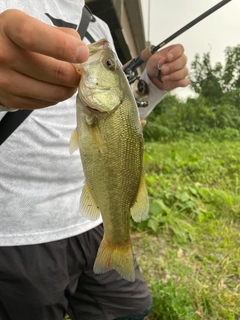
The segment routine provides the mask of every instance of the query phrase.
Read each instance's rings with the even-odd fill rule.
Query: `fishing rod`
[[[130,84],[134,83],[139,77],[135,75],[135,70],[139,67],[144,63],[148,61],[151,56],[168,43],[186,31],[205,18],[222,7],[226,4],[233,0],[223,0],[217,4],[196,18],[174,33],[159,44],[156,46],[152,46],[148,47],[143,50],[142,51],[139,56],[126,63],[123,67],[123,69],[127,77]],[[144,90],[147,90],[146,86],[142,83],[140,83],[138,90],[141,96],[145,95],[144,94]]]

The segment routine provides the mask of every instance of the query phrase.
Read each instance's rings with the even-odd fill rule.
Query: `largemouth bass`
[[[100,245],[93,269],[95,273],[103,273],[109,270],[114,269],[124,278],[130,281],[135,281],[135,275],[132,249],[129,229],[130,213],[135,221],[140,221],[145,218],[148,213],[148,195],[142,171],[143,143],[142,127],[140,121],[137,106],[129,84],[116,55],[111,49],[107,40],[103,39],[89,46],[89,58],[87,62],[75,66],[77,71],[81,76],[77,98],[77,127],[71,138],[70,154],[79,147],[85,177],[85,181],[80,200],[80,213],[87,218],[94,220],[102,215],[104,227],[104,236]]]

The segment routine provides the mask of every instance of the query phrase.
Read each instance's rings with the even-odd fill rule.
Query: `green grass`
[[[218,320],[224,319],[239,320],[240,316],[240,184],[240,143],[229,141],[204,141],[193,136],[187,139],[176,142],[170,142],[166,144],[156,143],[146,143],[145,165],[146,179],[151,199],[150,213],[147,220],[139,224],[133,223],[133,242],[140,266],[154,298],[154,310],[148,319],[189,320],[195,319]]]

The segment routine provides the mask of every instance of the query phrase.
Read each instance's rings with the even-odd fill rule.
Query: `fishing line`
[[[150,0],[148,0],[148,27],[147,38],[147,42],[150,43]]]

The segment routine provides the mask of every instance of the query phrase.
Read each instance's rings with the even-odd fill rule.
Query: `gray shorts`
[[[128,317],[142,313],[152,305],[152,299],[135,261],[136,282],[129,282],[125,280],[114,270],[101,275],[94,274],[92,270],[97,251],[103,235],[103,228],[101,224],[100,226],[80,235],[71,238],[38,245],[7,247],[0,247],[0,320],[62,320],[66,312],[71,316],[72,320],[110,320],[123,317]]]

